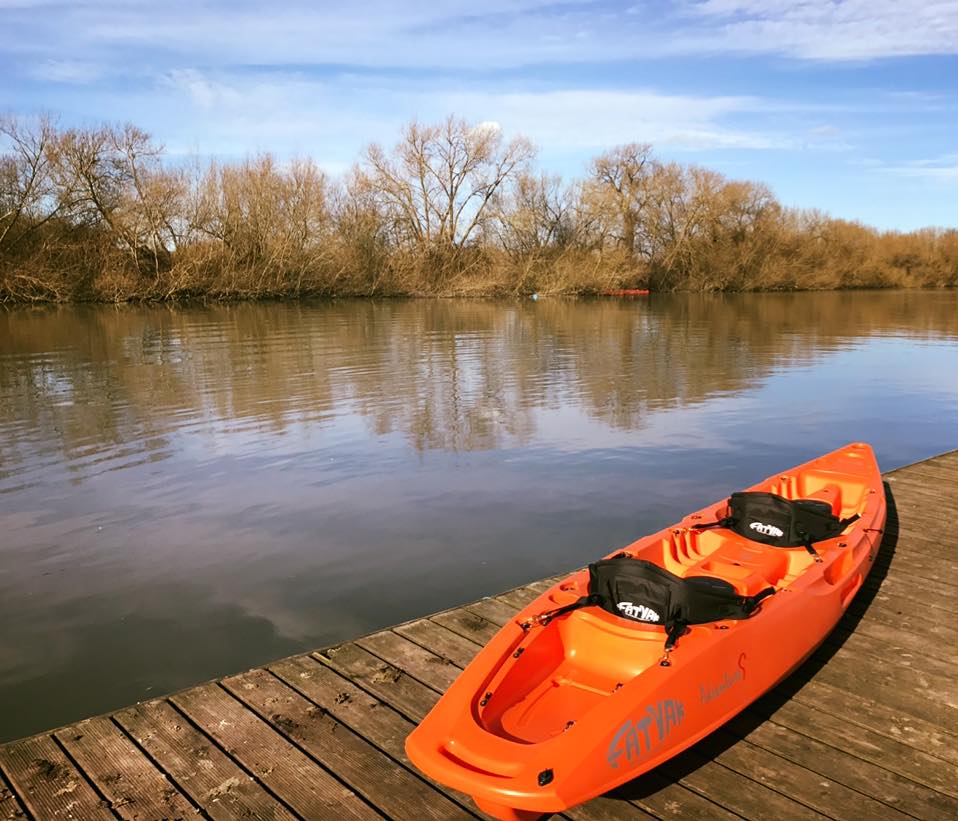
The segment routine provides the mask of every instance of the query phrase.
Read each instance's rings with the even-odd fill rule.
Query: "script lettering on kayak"
[[[703,704],[707,703],[733,687],[739,682],[745,679],[746,675],[745,660],[746,662],[746,655],[743,651],[739,656],[737,664],[737,668],[733,671],[725,671],[722,677],[718,682],[699,685],[700,700]]]
[[[684,719],[684,703],[669,699],[646,707],[644,716],[635,720],[629,719],[620,727],[614,735],[608,749],[607,758],[610,767],[614,769],[618,768],[620,758],[624,755],[627,762],[638,761],[642,756],[643,752],[648,753],[654,748],[660,745],[665,739]]]

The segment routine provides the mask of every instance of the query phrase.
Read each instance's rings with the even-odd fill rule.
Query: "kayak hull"
[[[728,580],[745,596],[772,585],[777,590],[750,618],[692,625],[666,658],[663,628],[624,620],[593,606],[573,611],[543,625],[534,623],[535,616],[573,602],[588,591],[588,570],[575,572],[539,596],[494,636],[405,742],[412,763],[434,779],[473,796],[478,806],[496,818],[519,819],[567,809],[641,775],[700,740],[780,682],[810,655],[838,622],[872,567],[887,515],[883,487],[875,456],[867,445],[856,443],[752,486],[791,498],[815,498],[831,502],[836,516],[860,515],[839,537],[815,544],[822,560],[819,564],[802,548],[777,548],[756,543],[724,529],[694,529],[693,525],[715,521],[724,515],[725,502],[712,505],[623,549],[630,555],[654,562],[677,575],[709,575]]]

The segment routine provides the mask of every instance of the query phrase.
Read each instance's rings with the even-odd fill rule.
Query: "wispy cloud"
[[[507,134],[521,133],[553,151],[596,150],[627,141],[641,141],[679,150],[738,148],[761,149],[786,147],[793,143],[788,137],[755,129],[736,128],[728,121],[740,113],[760,111],[768,104],[749,96],[716,96],[667,94],[650,90],[612,91],[600,88],[502,92],[457,89],[453,86],[415,82],[383,84],[379,78],[317,78],[303,73],[247,72],[240,74],[185,69],[168,72],[160,82],[167,97],[164,107],[191,111],[192,134],[186,142],[207,141],[207,151],[223,151],[239,145],[277,148],[278,142],[319,144],[326,136],[338,144],[350,144],[354,155],[368,140],[391,138],[410,117],[432,122],[452,112],[474,122],[497,122]]]
[[[104,66],[98,63],[74,60],[58,60],[50,59],[31,64],[28,70],[30,75],[35,79],[53,83],[76,84],[88,84],[99,80],[105,72]]]
[[[598,89],[582,89],[539,92],[462,94],[440,95],[439,105],[474,116],[497,119],[511,130],[520,131],[542,144],[556,148],[593,149],[629,141],[651,142],[657,145],[683,149],[720,148],[743,148],[762,149],[782,146],[782,138],[760,132],[733,128],[724,121],[735,113],[760,109],[762,102],[752,97],[718,96],[713,97],[666,94],[650,90],[614,91]]]
[[[801,59],[843,61],[902,56],[958,53],[958,3],[954,0],[804,0],[706,0],[690,3],[688,9],[698,17],[683,28],[678,38],[688,46],[694,43],[719,51],[783,54]]]
[[[395,3],[390,0],[369,0],[355,4],[298,0],[278,4],[174,1],[161,3],[78,0],[69,4],[26,0],[0,1],[0,23],[7,34],[5,47],[29,59],[60,59],[66,47],[74,59],[95,59],[104,52],[123,59],[143,57],[163,65],[345,65],[415,69],[443,67],[470,70],[550,64],[576,64],[680,54],[699,56],[704,53],[775,54],[815,61],[865,60],[906,55],[958,53],[958,0],[695,0],[634,6],[597,0],[488,0],[480,5],[462,0],[433,3]],[[56,6],[39,12],[39,5]]]
[[[958,152],[933,158],[913,161],[899,165],[886,167],[882,170],[898,176],[950,184],[958,182]]]

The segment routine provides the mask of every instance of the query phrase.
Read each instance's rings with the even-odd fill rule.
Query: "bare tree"
[[[229,252],[231,263],[256,273],[256,289],[265,289],[267,278],[294,277],[296,290],[302,286],[304,277],[320,265],[324,253],[323,244],[329,235],[330,224],[328,179],[311,159],[295,159],[283,169],[270,154],[263,154],[233,166],[211,166],[200,185],[197,203],[194,207],[196,224],[205,235],[221,242]]]
[[[71,129],[59,135],[49,150],[51,176],[59,197],[62,212],[75,224],[105,230],[115,245],[124,251],[138,272],[146,262],[156,275],[170,264],[170,257],[180,233],[176,226],[178,214],[182,213],[185,182],[182,174],[164,169],[162,164],[163,148],[152,142],[149,135],[130,124],[119,128]]]
[[[518,137],[505,144],[498,126],[483,124],[472,126],[460,119],[449,117],[441,125],[423,126],[414,122],[405,127],[399,142],[389,154],[376,144],[367,147],[360,179],[379,201],[388,217],[395,240],[400,244],[421,250],[462,248],[472,240],[491,216],[491,205],[506,186],[524,170],[534,155],[534,149],[528,140]]]
[[[45,116],[31,126],[12,116],[0,117],[0,136],[6,144],[7,153],[0,155],[0,251],[8,251],[25,237],[56,216],[60,209],[51,200],[54,194],[50,173],[49,149],[56,138],[55,123]]]
[[[594,209],[604,216],[599,218],[607,223],[609,233],[619,245],[631,253],[636,253],[641,239],[640,232],[650,200],[650,179],[657,164],[652,158],[652,148],[649,144],[631,143],[610,149],[597,157],[592,164],[590,179],[589,195]]]
[[[517,176],[508,197],[503,197],[495,214],[496,236],[503,249],[514,256],[566,249],[579,241],[579,222],[576,210],[578,194],[575,186],[564,185],[560,176],[523,172]]]

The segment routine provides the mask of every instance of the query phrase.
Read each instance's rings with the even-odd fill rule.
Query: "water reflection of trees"
[[[635,430],[649,412],[705,400],[718,393],[743,391],[779,367],[810,361],[863,335],[886,334],[958,336],[958,307],[952,293],[893,292],[659,297],[640,303],[553,301],[529,302],[359,301],[313,304],[245,304],[185,308],[58,308],[0,313],[0,337],[4,340],[0,371],[0,470],[9,476],[18,466],[61,451],[80,478],[99,459],[161,458],[170,450],[173,433],[194,430],[282,432],[299,423],[321,424],[347,412],[360,415],[374,434],[402,434],[417,449],[481,450],[530,441],[535,433],[536,411],[573,405],[613,426]]]

